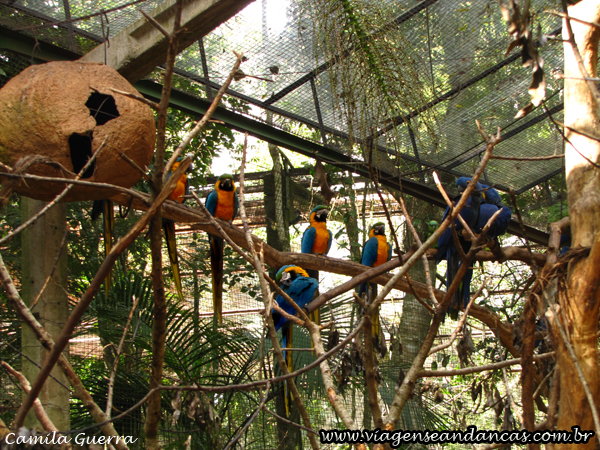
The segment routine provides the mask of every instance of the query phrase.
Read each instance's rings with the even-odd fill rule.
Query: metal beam
[[[110,40],[110,46],[105,49],[103,43],[82,57],[81,61],[91,61],[104,63],[118,70],[120,74],[131,82],[135,82],[150,73],[156,67],[165,63],[168,45],[167,38],[144,18],[142,18],[119,32],[115,37]],[[181,26],[184,31],[178,36],[178,47],[180,51],[186,48],[235,15],[254,0],[197,0],[183,3],[183,10],[181,16]],[[168,0],[155,9],[150,15],[167,30],[173,31],[177,0]]]

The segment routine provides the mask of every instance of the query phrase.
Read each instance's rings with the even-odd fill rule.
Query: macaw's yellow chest
[[[183,203],[187,182],[187,175],[183,174],[178,181],[174,190],[170,195],[169,198],[174,201],[181,203]]]
[[[380,236],[376,236],[378,242],[377,259],[373,267],[378,266],[388,261],[389,245],[385,236]]]
[[[234,201],[235,191],[226,191],[217,189],[218,200],[217,205],[214,216],[220,219],[229,221],[233,220],[234,206]]]
[[[319,222],[315,222],[313,225],[316,230],[315,241],[313,245],[313,253],[320,254],[326,254],[327,252],[328,245],[330,234],[329,230],[327,230],[325,223]]]

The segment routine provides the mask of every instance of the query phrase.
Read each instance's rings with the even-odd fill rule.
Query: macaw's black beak
[[[280,283],[286,286],[290,286],[293,280],[291,274],[288,272],[284,272],[281,277]]]
[[[374,228],[374,234],[379,235],[384,235],[385,233],[385,225],[380,225]]]
[[[317,211],[315,215],[318,220],[320,221],[324,221],[327,219],[328,211],[327,209],[323,209],[318,211]]]
[[[227,191],[231,191],[233,186],[232,181],[231,179],[227,178],[220,183],[220,188]]]

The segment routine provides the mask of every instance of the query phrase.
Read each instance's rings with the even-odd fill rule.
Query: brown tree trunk
[[[570,262],[568,277],[568,292],[561,296],[559,317],[566,330],[578,361],[582,369],[596,406],[600,403],[600,385],[597,338],[599,314],[599,273],[598,258],[594,257],[600,245],[598,239],[600,228],[600,172],[590,162],[598,163],[600,154],[600,143],[567,129],[566,167],[569,207],[571,223],[572,247],[597,247],[588,258],[574,259]],[[581,80],[583,76],[570,43],[565,42],[565,123],[567,127],[595,136],[600,135],[597,104],[586,82]],[[575,365],[554,325],[554,330],[558,346],[558,360],[561,370],[561,386],[557,429],[570,430],[575,424],[583,430],[594,430],[594,424],[589,403]],[[595,77],[597,72],[598,44],[600,34],[598,28],[571,20],[574,37],[589,77]],[[584,0],[579,3],[569,7],[569,16],[586,21],[600,21],[600,0]],[[595,437],[585,446],[577,445],[577,449],[594,448],[596,444]],[[570,448],[576,445],[561,444],[554,447],[558,449]],[[563,27],[563,36],[569,37],[566,23]]]

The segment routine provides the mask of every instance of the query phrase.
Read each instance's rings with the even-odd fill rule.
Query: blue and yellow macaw
[[[231,222],[236,217],[239,206],[239,201],[235,191],[236,188],[231,174],[224,174],[220,176],[215,184],[215,188],[211,191],[206,200],[206,207],[210,214],[216,218]],[[209,234],[209,238],[211,262],[211,267],[213,290],[213,310],[216,323],[222,324],[222,305],[223,283],[223,266],[224,244],[223,238]]]
[[[311,210],[309,217],[310,225],[303,234],[301,244],[301,252],[310,254],[327,255],[331,247],[333,239],[333,234],[327,229],[326,222],[328,213],[328,209],[324,205],[319,205]],[[310,319],[314,322],[320,324],[320,316],[318,308],[310,315]],[[309,276],[319,281],[319,272],[316,270],[307,270]]]
[[[174,283],[180,299],[183,300],[183,296],[181,279],[178,261],[175,227],[175,222],[169,219],[163,219],[163,227],[165,234],[165,238],[170,261],[172,270]],[[169,200],[177,202],[181,204],[185,201],[185,195],[189,195],[189,183],[187,179],[187,173],[183,173],[178,180],[175,188],[169,196]],[[167,179],[173,174],[180,164],[182,158],[179,158],[173,165]]]
[[[112,238],[114,226],[114,213],[113,202],[110,200],[98,200],[93,202],[91,218],[94,222],[102,213],[103,217],[103,226],[104,242],[105,258],[112,248]],[[109,272],[105,279],[105,294],[108,296],[111,283],[111,272]]]
[[[501,208],[502,211],[488,231],[487,238],[496,240],[501,235],[505,233],[511,218],[511,210],[502,204],[501,198],[496,190],[488,186],[477,183],[475,189],[467,200],[466,204],[459,213],[475,234],[480,233],[490,218]],[[447,228],[438,241],[438,253],[436,259],[436,263],[442,260],[447,260],[446,287],[450,287],[462,263],[459,253],[454,241],[451,228]],[[459,310],[465,308],[470,299],[470,288],[473,272],[472,265],[466,272],[461,283],[450,304],[447,311],[455,321],[458,316]],[[463,252],[467,253],[471,247],[471,242],[464,238],[462,224],[456,219],[454,224]],[[461,194],[472,179],[466,177],[462,177],[457,180],[458,189]],[[448,207],[444,215],[444,220],[450,211]],[[454,205],[458,202],[459,197],[455,197]]]
[[[282,289],[298,306],[302,308],[312,301],[318,289],[318,281],[311,277],[309,277],[307,272],[299,266],[287,265],[279,269],[276,276],[276,279]],[[292,323],[273,309],[272,316],[276,331],[282,328],[282,348],[293,348],[293,342]],[[281,295],[277,295],[276,301],[280,308],[289,314],[294,315],[296,311]],[[284,383],[286,413],[289,417],[291,401],[289,390],[286,383]],[[290,372],[293,372],[293,361],[292,352],[288,352],[284,351],[284,358]]]
[[[390,260],[392,252],[392,247],[387,241],[385,234],[385,224],[382,222],[377,222],[369,229],[369,238],[364,246],[361,258],[361,264],[371,267],[376,267]],[[359,286],[359,295],[362,297],[365,292],[369,303],[374,300],[377,295],[377,284],[373,283],[365,283]],[[371,319],[372,321],[373,339],[379,340],[380,332],[379,307],[374,312]]]

